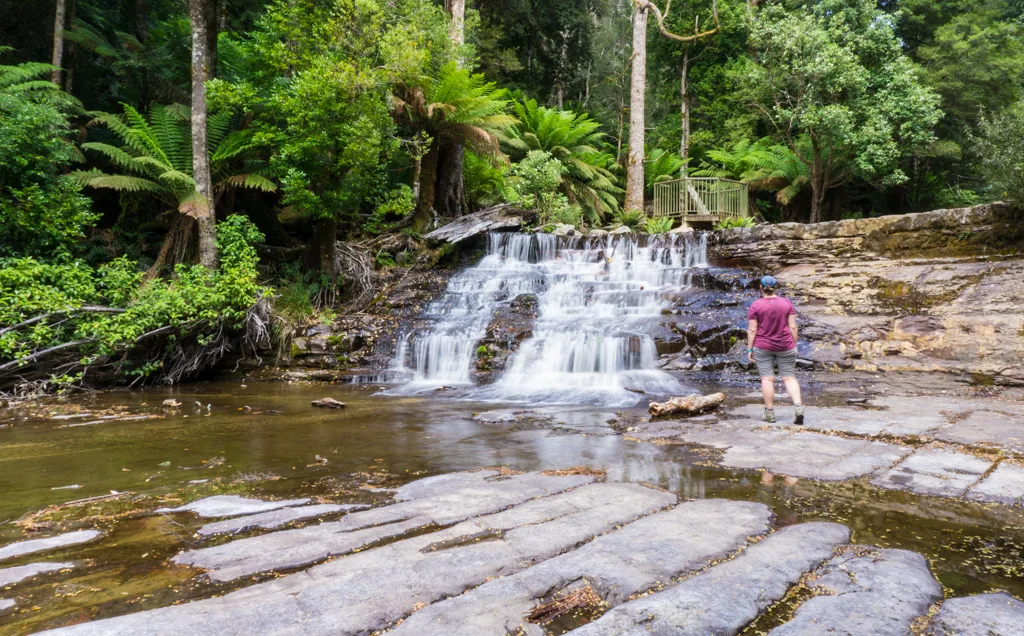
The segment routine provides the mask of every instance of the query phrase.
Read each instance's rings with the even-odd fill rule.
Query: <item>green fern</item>
[[[619,197],[622,193],[613,158],[600,150],[605,144],[605,135],[600,130],[600,124],[587,115],[539,106],[533,99],[512,104],[518,120],[515,126],[510,127],[502,141],[514,157],[520,159],[533,151],[545,151],[566,167],[560,190],[571,202],[582,206],[590,223],[596,224],[619,211]]]
[[[122,142],[122,147],[93,142],[81,144],[83,149],[104,155],[122,174],[106,174],[96,169],[71,173],[82,186],[126,192],[150,194],[166,205],[190,216],[199,216],[209,208],[209,202],[198,195],[192,173],[191,130],[188,108],[178,104],[153,106],[148,119],[131,106],[124,103],[124,118],[105,113],[94,113],[94,123],[104,123]],[[208,133],[211,150],[211,170],[217,196],[227,189],[243,188],[272,192],[277,188],[265,175],[265,165],[249,157],[255,147],[249,130],[230,131],[230,118],[225,115],[215,115],[208,118]]]
[[[668,232],[673,228],[674,222],[671,217],[660,217],[658,218],[646,220],[646,232],[649,234],[663,234]]]
[[[682,169],[688,161],[682,159],[678,154],[657,149],[652,151],[645,162],[645,184],[647,195],[652,198],[655,184],[680,178]]]
[[[635,231],[647,226],[648,220],[643,210],[627,210],[616,213],[615,220],[619,225],[627,227],[631,230]]]

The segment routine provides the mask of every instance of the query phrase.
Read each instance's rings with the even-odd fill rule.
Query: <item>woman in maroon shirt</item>
[[[789,300],[776,296],[777,280],[771,276],[766,276],[761,279],[762,298],[754,302],[749,310],[748,337],[748,356],[751,362],[756,364],[761,380],[762,392],[765,405],[763,421],[770,423],[776,422],[774,410],[774,367],[778,367],[780,376],[795,405],[795,423],[801,425],[805,422],[800,388],[795,376],[798,333],[795,309]]]

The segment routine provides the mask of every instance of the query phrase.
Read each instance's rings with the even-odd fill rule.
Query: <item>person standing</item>
[[[761,380],[762,393],[765,405],[763,422],[776,423],[774,408],[774,368],[778,366],[779,374],[795,406],[795,424],[800,425],[804,424],[804,412],[800,387],[795,375],[797,353],[798,331],[795,309],[790,301],[775,294],[779,282],[772,276],[763,276],[760,282],[762,297],[751,305],[748,316],[748,357],[757,367]]]

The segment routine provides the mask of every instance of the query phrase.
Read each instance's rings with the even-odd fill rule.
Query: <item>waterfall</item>
[[[421,318],[429,326],[413,329],[401,339],[392,368],[404,374],[408,381],[388,393],[413,394],[444,386],[458,389],[457,396],[467,399],[538,404],[590,403],[621,407],[636,404],[644,394],[661,395],[681,390],[677,380],[657,367],[657,351],[653,336],[660,328],[660,315],[667,305],[665,294],[689,286],[692,269],[708,266],[705,234],[611,235],[592,239],[535,234],[490,233],[486,256],[476,265],[453,275],[444,294],[427,308]],[[479,342],[484,337],[496,309],[524,293],[538,296],[538,316],[532,334],[509,359],[505,371],[493,384],[473,386],[473,367]]]

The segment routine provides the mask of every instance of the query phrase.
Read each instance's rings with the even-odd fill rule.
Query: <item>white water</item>
[[[470,399],[538,404],[588,403],[615,406],[635,405],[644,395],[662,395],[682,390],[676,379],[658,368],[656,345],[650,334],[667,304],[664,294],[688,287],[692,269],[707,266],[706,236],[693,234],[644,237],[621,235],[587,239],[536,234],[491,233],[486,256],[475,266],[453,276],[444,295],[427,309],[423,317],[434,322],[428,329],[415,329],[401,341],[392,369],[408,374],[410,380],[390,393],[409,394],[443,387],[462,387],[457,396]],[[524,292],[538,295],[538,315],[533,334],[507,362],[506,371],[493,384],[473,388],[472,370],[478,346],[496,309]]]

